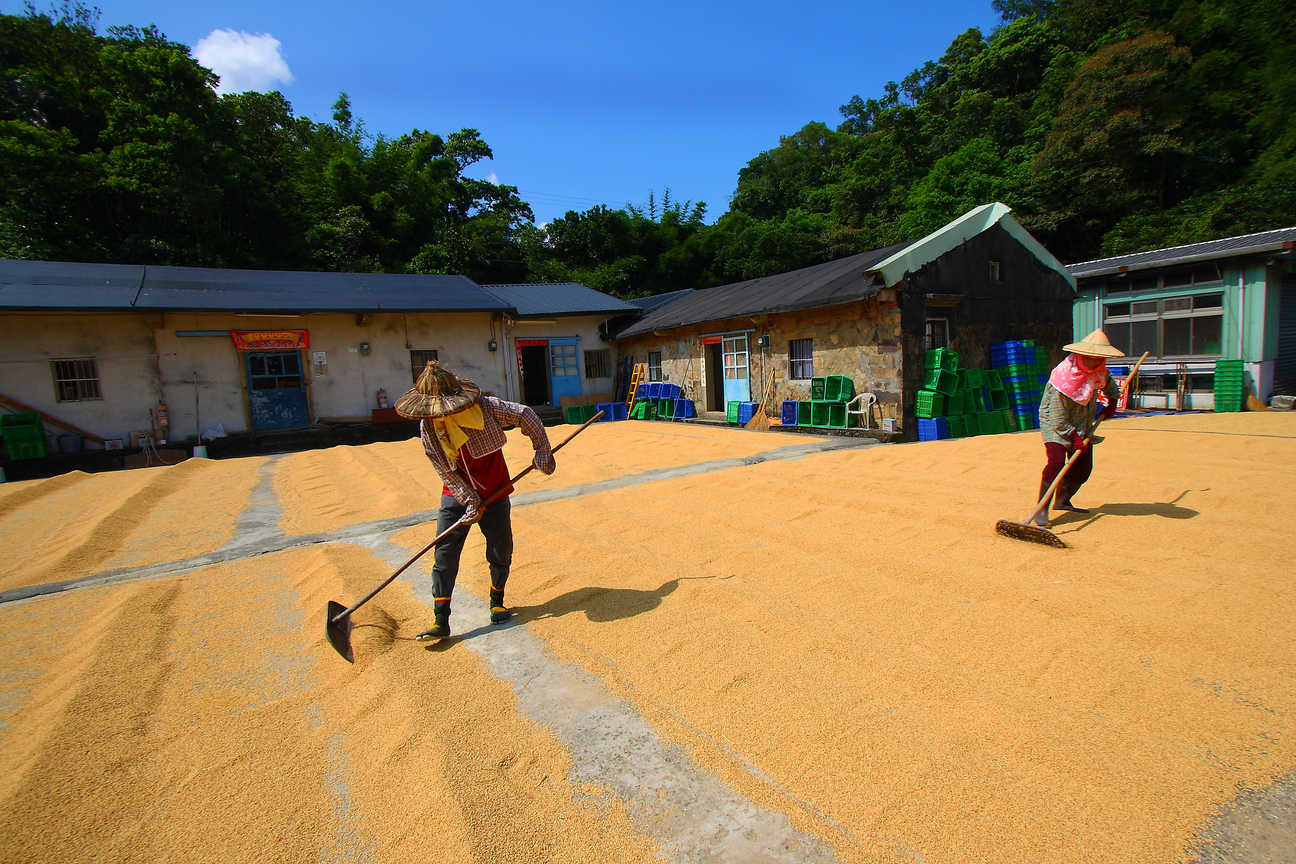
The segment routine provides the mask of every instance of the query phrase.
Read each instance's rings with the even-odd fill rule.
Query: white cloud
[[[492,184],[499,185],[499,181],[496,173],[492,172],[487,175],[486,181]]]
[[[193,53],[198,62],[216,72],[221,79],[217,92],[234,93],[251,90],[263,92],[273,88],[274,83],[291,84],[295,80],[281,52],[281,43],[268,33],[255,34],[229,29],[215,29],[194,46]]]

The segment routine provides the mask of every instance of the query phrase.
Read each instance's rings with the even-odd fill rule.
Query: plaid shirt
[[[474,458],[482,458],[502,448],[507,440],[502,425],[518,426],[532,442],[536,453],[534,463],[541,472],[548,475],[553,473],[555,465],[550,444],[542,422],[530,407],[484,395],[480,400],[484,424],[483,430],[467,429],[468,439],[464,446]],[[480,507],[481,497],[456,464],[451,463],[435,436],[431,419],[424,419],[420,425],[422,442],[426,453],[445,485],[460,503],[473,507]]]
[[[1073,436],[1078,433],[1083,437],[1089,437],[1095,424],[1096,397],[1085,403],[1079,403],[1057,390],[1052,384],[1048,384],[1044,391],[1040,408],[1040,427],[1045,443],[1058,443],[1071,450]],[[1111,405],[1119,400],[1120,390],[1109,371],[1102,390],[1107,396]]]

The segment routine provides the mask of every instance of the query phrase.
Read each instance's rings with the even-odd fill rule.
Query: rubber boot
[[[1078,487],[1072,487],[1064,480],[1058,487],[1056,498],[1056,507],[1061,510],[1067,511],[1080,514],[1085,514],[1090,513],[1088,509],[1077,507],[1071,503],[1071,498],[1074,493],[1078,491]]]
[[[504,594],[503,589],[495,589],[493,586],[490,590],[490,620],[492,624],[501,624],[507,622],[512,616],[511,611],[504,607]]]
[[[435,623],[433,627],[420,633],[415,637],[415,641],[422,642],[447,638],[451,635],[449,623],[450,611],[450,598],[434,598],[434,619]]]
[[[1041,527],[1047,527],[1049,520],[1049,508],[1047,504],[1035,515],[1034,523]],[[1041,480],[1041,484],[1039,494],[1036,500],[1042,500],[1044,496],[1047,492],[1050,484],[1048,481]]]

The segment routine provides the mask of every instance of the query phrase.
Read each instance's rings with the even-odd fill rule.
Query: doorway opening
[[[299,351],[247,351],[244,357],[252,425],[254,429],[276,429],[306,426],[311,423],[302,374],[302,366]]]
[[[547,405],[550,401],[550,387],[549,376],[550,368],[548,343],[541,340],[526,340],[537,344],[519,344],[518,348],[520,369],[523,387],[523,403],[529,406]]]
[[[723,373],[723,350],[720,341],[707,346],[708,352],[706,360],[707,378],[707,408],[711,411],[725,411],[726,407],[724,398]]]

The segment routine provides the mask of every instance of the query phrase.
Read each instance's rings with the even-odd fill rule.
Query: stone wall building
[[[952,347],[965,365],[986,368],[990,343],[1029,337],[1046,346],[1050,359],[1061,359],[1061,346],[1070,340],[1075,281],[1068,271],[1011,217],[1005,204],[981,206],[922,239],[786,273],[708,289],[683,292],[622,327],[617,334],[620,355],[649,365],[650,379],[679,383],[700,413],[723,410],[728,401],[759,401],[774,411],[782,401],[808,399],[811,376],[844,375],[853,380],[856,393],[871,392],[877,397],[874,421],[892,417],[912,437],[915,393],[923,387],[925,351],[933,347]]]

